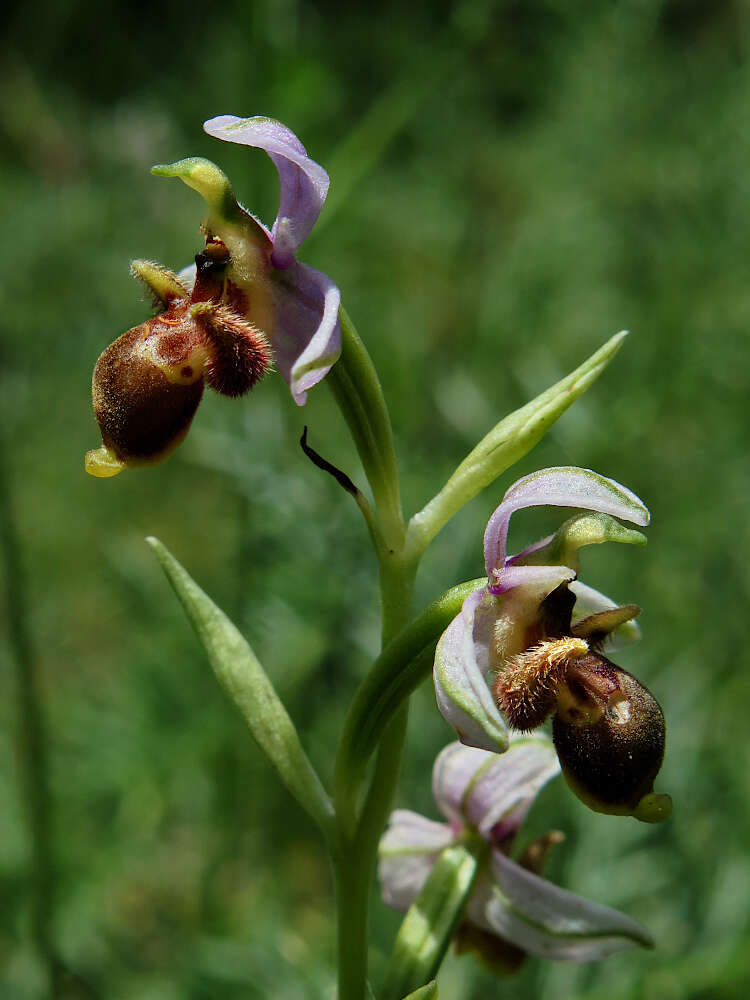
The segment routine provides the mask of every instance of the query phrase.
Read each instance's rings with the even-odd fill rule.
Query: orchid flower
[[[409,810],[395,810],[380,844],[379,878],[385,904],[404,912],[417,898],[442,851],[466,837],[479,835],[490,847],[476,882],[456,939],[459,949],[474,951],[491,965],[511,971],[527,953],[541,958],[582,962],[596,961],[635,945],[654,946],[648,931],[630,917],[572,894],[542,878],[539,871],[549,847],[563,838],[558,832],[546,835],[528,847],[517,861],[510,857],[518,832],[539,790],[560,771],[551,741],[543,733],[529,736],[514,735],[506,753],[501,756],[454,742],[443,749],[434,764],[432,780],[435,802],[448,823],[435,822]]]
[[[577,582],[581,546],[612,541],[642,544],[646,540],[640,532],[625,528],[614,517],[644,526],[651,515],[640,499],[620,484],[585,469],[566,467],[541,470],[513,483],[489,521],[483,538],[487,586],[469,596],[437,645],[434,672],[438,708],[465,744],[501,753],[508,745],[506,718],[516,729],[533,730],[555,712],[555,735],[566,778],[576,794],[595,810],[630,815],[652,822],[666,818],[671,808],[668,797],[653,794],[653,780],[660,767],[664,749],[663,713],[645,687],[600,654],[607,641],[638,637],[633,619],[641,610],[635,605],[619,607],[603,595]],[[512,556],[506,555],[510,516],[519,509],[541,505],[576,507],[588,510],[566,521],[556,533]]]
[[[274,363],[288,383],[295,403],[305,405],[308,391],[323,378],[340,355],[339,290],[329,277],[296,259],[297,251],[317,220],[328,192],[329,180],[325,170],[310,158],[296,136],[281,123],[262,117],[242,119],[224,115],[204,123],[206,131],[213,136],[264,150],[277,168],[280,184],[280,207],[271,231],[236,201],[227,177],[211,162],[195,157],[152,168],[156,175],[179,178],[202,195],[210,209],[203,226],[207,247],[196,256],[196,265],[176,274],[148,261],[133,261],[132,272],[148,286],[161,313],[123,335],[102,353],[95,369],[93,383],[94,410],[102,435],[102,448],[87,453],[86,470],[99,477],[111,477],[125,468],[158,463],[173,451],[186,435],[206,384],[223,395],[238,396],[250,390]]]

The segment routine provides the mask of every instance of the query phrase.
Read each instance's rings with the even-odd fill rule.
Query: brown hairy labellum
[[[222,242],[211,238],[203,251],[196,256],[196,277],[190,293],[173,273],[149,261],[133,261],[131,272],[146,284],[165,311],[122,335],[98,359],[92,379],[93,408],[102,436],[103,448],[87,453],[86,469],[95,476],[109,477],[128,467],[158,463],[168,456],[184,439],[203,393],[204,383],[224,396],[237,397],[249,391],[271,367],[271,351],[264,334],[222,301],[228,252]]]
[[[600,655],[593,655],[570,666],[564,687],[565,695],[553,720],[553,739],[565,778],[575,793],[595,811],[632,815],[651,823],[667,818],[671,809],[669,796],[654,794],[653,785],[664,758],[666,728],[662,710],[650,691],[629,673]],[[601,710],[596,722],[580,722],[580,717],[592,703]]]
[[[594,811],[630,815],[648,822],[660,822],[671,814],[671,798],[654,793],[653,784],[662,764],[665,747],[665,724],[662,710],[653,695],[637,679],[597,651],[612,630],[639,614],[636,604],[599,612],[572,626],[573,596],[564,584],[542,601],[533,632],[535,644],[505,662],[491,684],[496,703],[514,729],[525,731],[535,729],[553,715],[553,739],[564,776],[575,794]]]
[[[203,371],[207,355],[200,332],[189,318],[167,320],[159,316],[129,331],[103,352],[96,364],[92,385],[94,412],[101,431],[103,444],[124,464],[141,464],[161,459],[177,446],[186,434],[203,393]]]

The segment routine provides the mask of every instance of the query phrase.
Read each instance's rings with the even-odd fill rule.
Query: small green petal
[[[587,512],[575,516],[566,521],[555,533],[545,545],[518,559],[516,564],[525,565],[564,565],[579,570],[579,561],[578,552],[582,547],[611,541],[628,544],[645,545],[647,541],[646,537],[642,532],[625,527],[613,517],[605,513]]]
[[[210,161],[199,157],[190,157],[171,164],[155,165],[150,172],[156,176],[169,177],[177,177],[203,197],[211,211],[227,221],[237,221],[241,213],[228,179],[221,169]]]

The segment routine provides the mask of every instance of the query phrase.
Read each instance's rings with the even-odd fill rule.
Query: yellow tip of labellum
[[[97,478],[112,478],[121,472],[127,466],[118,459],[113,451],[105,446],[100,447],[102,448],[88,451],[85,457],[85,471],[89,474]]]
[[[632,815],[637,819],[643,822],[652,823],[659,823],[665,821],[671,816],[672,810],[672,798],[667,794],[660,794],[652,792],[644,796],[638,804]]]

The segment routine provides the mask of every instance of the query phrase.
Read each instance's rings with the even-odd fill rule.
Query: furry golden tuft
[[[496,703],[514,729],[525,731],[533,730],[542,724],[556,710],[558,686],[564,679],[570,664],[588,653],[589,647],[585,640],[571,636],[542,642],[513,657],[495,679],[493,689]]]

